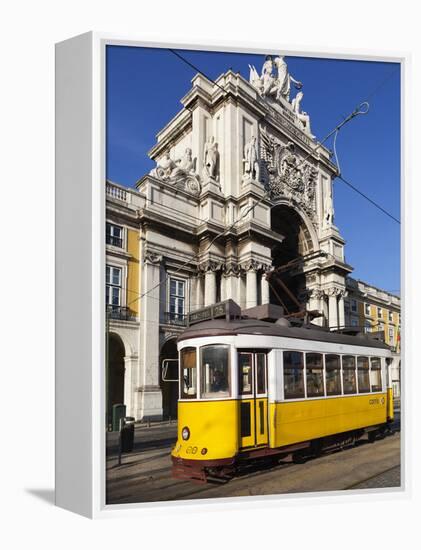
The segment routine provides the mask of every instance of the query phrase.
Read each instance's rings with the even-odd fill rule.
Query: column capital
[[[163,260],[163,256],[155,253],[155,252],[148,250],[146,250],[144,254],[144,258],[143,259],[144,263],[156,265],[160,265]]]
[[[266,272],[272,269],[272,266],[264,263],[255,259],[250,259],[240,264],[242,269],[246,271],[262,271]]]
[[[326,295],[325,291],[320,288],[309,288],[308,291],[309,298],[313,298],[318,299],[324,298]]]
[[[332,296],[339,297],[344,297],[346,293],[346,290],[343,288],[334,286],[326,289],[325,290],[325,294],[330,297],[334,297]]]
[[[211,260],[207,260],[207,261],[200,263],[198,267],[198,271],[201,272],[205,272],[205,273],[209,271],[215,272],[219,270],[223,267],[223,263]]]

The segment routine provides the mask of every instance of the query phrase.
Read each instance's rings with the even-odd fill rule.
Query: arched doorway
[[[108,338],[108,415],[111,420],[112,406],[116,404],[124,404],[124,385],[125,367],[124,362],[125,352],[125,348],[120,336],[114,333],[109,333]]]
[[[173,419],[177,418],[178,388],[178,382],[170,381],[164,381],[162,378],[162,362],[166,359],[178,359],[178,355],[176,342],[176,338],[172,338],[163,344],[160,355],[160,385],[162,393],[163,409],[163,419]],[[169,380],[178,380],[178,362],[170,361],[167,368],[166,377]]]
[[[289,206],[281,204],[272,208],[271,213],[271,229],[283,236],[283,240],[277,244],[272,248],[272,263],[274,267],[281,267],[294,260],[307,255],[314,251],[313,241],[308,228],[303,219],[298,212]],[[271,277],[270,296],[270,303],[281,305],[285,308],[287,314],[296,312],[300,309],[282,285],[282,282],[298,300],[302,302],[306,284],[305,277],[303,271],[302,264],[279,272],[276,277]],[[304,309],[304,302],[300,308]]]

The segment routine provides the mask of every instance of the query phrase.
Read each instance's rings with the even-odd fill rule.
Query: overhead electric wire
[[[368,201],[374,206],[397,223],[400,225],[401,223],[399,219],[398,219],[373,200],[357,188],[342,176],[339,174],[337,177],[344,183],[347,185],[357,193],[363,197]]]
[[[189,66],[214,84],[223,91],[224,95],[227,91],[222,87],[205,73],[190,62],[184,57],[176,51],[174,49],[168,48],[168,50],[180,59]]]

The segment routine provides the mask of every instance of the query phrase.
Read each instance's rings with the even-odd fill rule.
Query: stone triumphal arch
[[[159,133],[149,155],[156,164],[153,170],[138,181],[137,188],[142,206],[139,210],[140,238],[140,295],[139,365],[134,376],[136,391],[133,401],[133,413],[137,417],[162,415],[162,398],[159,354],[163,343],[183,330],[183,316],[199,308],[229,298],[235,300],[243,309],[266,303],[281,303],[292,313],[303,309],[320,312],[313,322],[333,328],[344,325],[345,276],[353,269],[345,263],[343,238],[334,223],[332,181],[338,172],[328,149],[320,144],[312,133],[310,117],[301,107],[305,94],[305,85],[291,75],[283,56],[267,56],[261,69],[251,66],[249,79],[229,69],[214,82],[199,73],[192,80],[192,87],[181,100],[183,108]],[[280,284],[267,276],[275,267],[279,272]],[[283,284],[292,291],[294,300],[284,294]]]

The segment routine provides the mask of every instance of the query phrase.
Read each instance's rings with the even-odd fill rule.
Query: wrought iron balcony
[[[123,240],[121,238],[113,236],[114,235],[107,234],[106,237],[106,244],[107,244],[121,248],[122,248],[123,244]]]
[[[138,319],[135,313],[129,307],[125,307],[112,305],[107,305],[106,310],[108,319],[116,320],[129,321],[137,321]]]
[[[168,324],[180,326],[187,326],[187,315],[173,312],[165,312],[164,314],[163,321],[161,321],[165,324]]]

